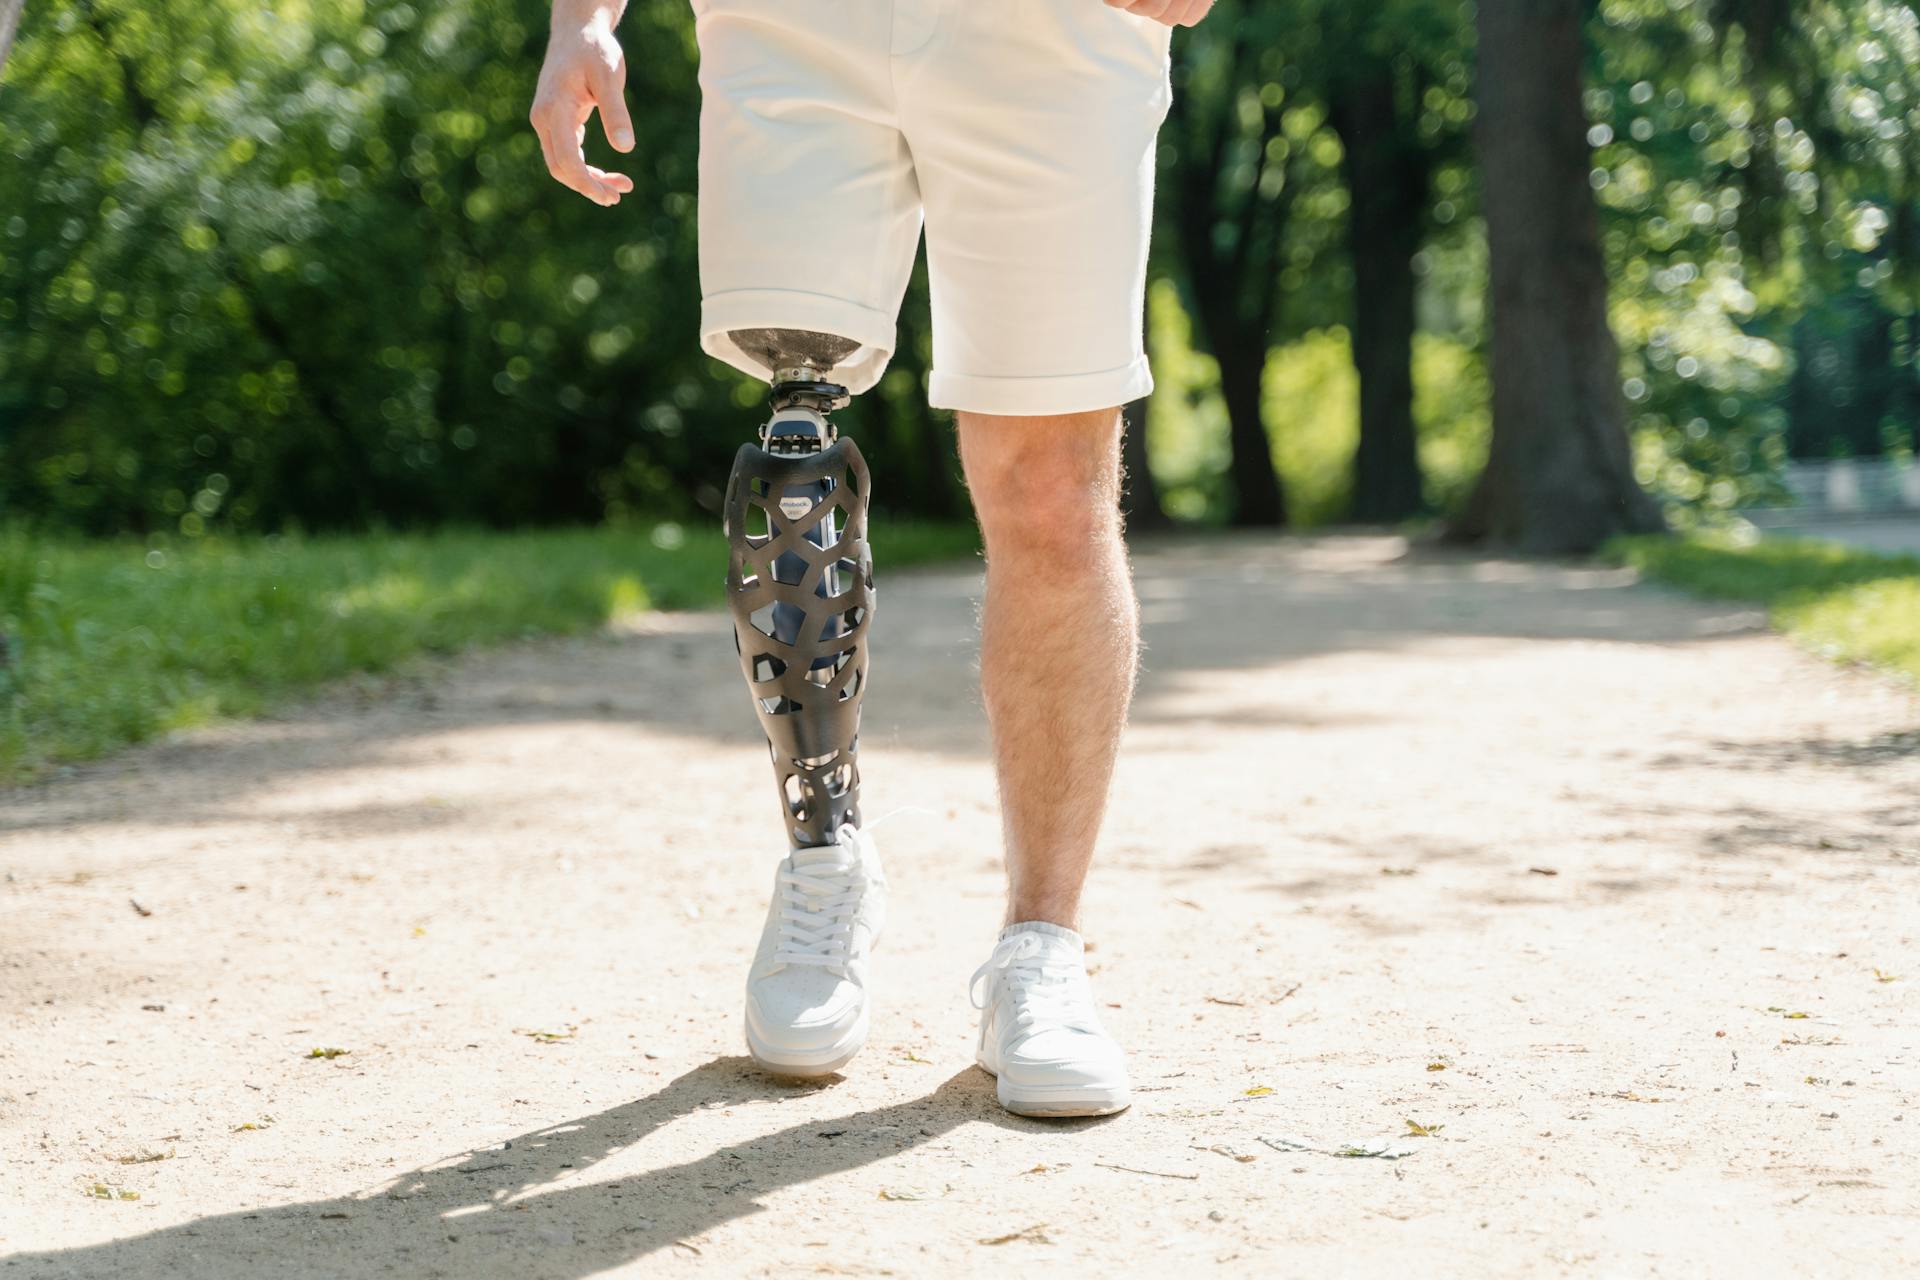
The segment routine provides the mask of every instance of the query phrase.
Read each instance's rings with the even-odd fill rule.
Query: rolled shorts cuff
[[[1025,377],[1001,377],[949,374],[935,370],[929,379],[929,407],[1006,416],[1058,415],[1121,407],[1152,392],[1153,384],[1148,359],[1143,353],[1125,366],[1089,374]]]
[[[840,336],[863,344],[847,360],[836,367],[836,379],[853,394],[872,388],[884,371],[895,347],[895,328],[891,316],[847,300],[812,292],[756,289],[727,291],[703,297],[700,340],[703,351],[743,372],[765,380],[770,372],[739,348],[729,335],[732,330],[759,328],[803,329]]]

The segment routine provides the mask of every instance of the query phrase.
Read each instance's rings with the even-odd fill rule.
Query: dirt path
[[[970,664],[971,572],[884,578],[865,748],[871,816],[914,805],[879,831],[895,888],[873,1041],[844,1077],[817,1088],[769,1083],[740,1057],[739,988],[771,881],[772,786],[717,615],[671,616],[587,640],[533,644],[338,693],[286,719],[193,735],[0,801],[0,1278],[378,1276],[561,1280],[617,1274],[976,1273],[1050,1265],[1071,1276],[1215,1266],[1224,1273],[1341,1276],[1912,1274],[1920,1246],[1920,703],[1885,681],[1832,668],[1757,630],[1755,614],[1682,600],[1608,571],[1408,555],[1394,538],[1160,546],[1139,556],[1149,661],[1087,918],[1109,1023],[1132,1050],[1137,1105],[1112,1121],[1044,1123],[1004,1116],[972,1060],[966,977],[989,949],[999,907],[993,794]],[[1303,1152],[1405,1134],[1402,1159]]]

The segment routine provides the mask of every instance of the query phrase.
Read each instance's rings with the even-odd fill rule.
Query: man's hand
[[[624,0],[555,0],[551,34],[530,115],[551,174],[561,183],[603,206],[611,206],[634,187],[630,177],[587,165],[583,151],[586,121],[597,107],[609,142],[619,152],[629,152],[634,146],[633,127],[623,98],[626,69],[623,53],[612,32]]]
[[[1104,0],[1109,6],[1158,21],[1169,26],[1195,26],[1210,12],[1214,0]]]

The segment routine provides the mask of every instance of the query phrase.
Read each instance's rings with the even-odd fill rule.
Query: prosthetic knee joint
[[[860,823],[857,752],[860,707],[866,681],[867,636],[875,601],[867,536],[869,472],[853,440],[839,437],[826,415],[849,401],[846,389],[828,380],[833,368],[859,345],[838,337],[798,330],[744,330],[731,333],[743,349],[760,358],[772,374],[772,413],[757,444],[742,445],[733,464],[723,514],[731,553],[727,581],[739,657],[769,743],[788,834],[794,848],[832,843],[840,826]]]

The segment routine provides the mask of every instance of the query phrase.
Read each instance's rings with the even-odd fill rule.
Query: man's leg
[[[960,453],[986,547],[987,582],[981,641],[981,681],[991,731],[1004,825],[1009,897],[1007,923],[1042,921],[1077,930],[1080,897],[1104,810],[1118,743],[1132,692],[1138,649],[1137,611],[1118,514],[1121,413],[1108,410],[1051,417],[1005,417],[962,412],[959,416]]]
[[[1128,1106],[1129,1086],[1123,1054],[1101,1026],[1086,974],[1077,914],[1133,685],[1137,651],[1137,614],[1118,515],[1120,414],[1105,410],[1054,416],[959,415],[961,454],[986,546],[987,586],[982,625],[982,687],[991,730],[1003,817],[1009,893],[1007,920],[990,959],[975,972],[971,997],[983,1011],[977,1059],[996,1076],[1000,1103],[1022,1115],[1104,1115]]]

